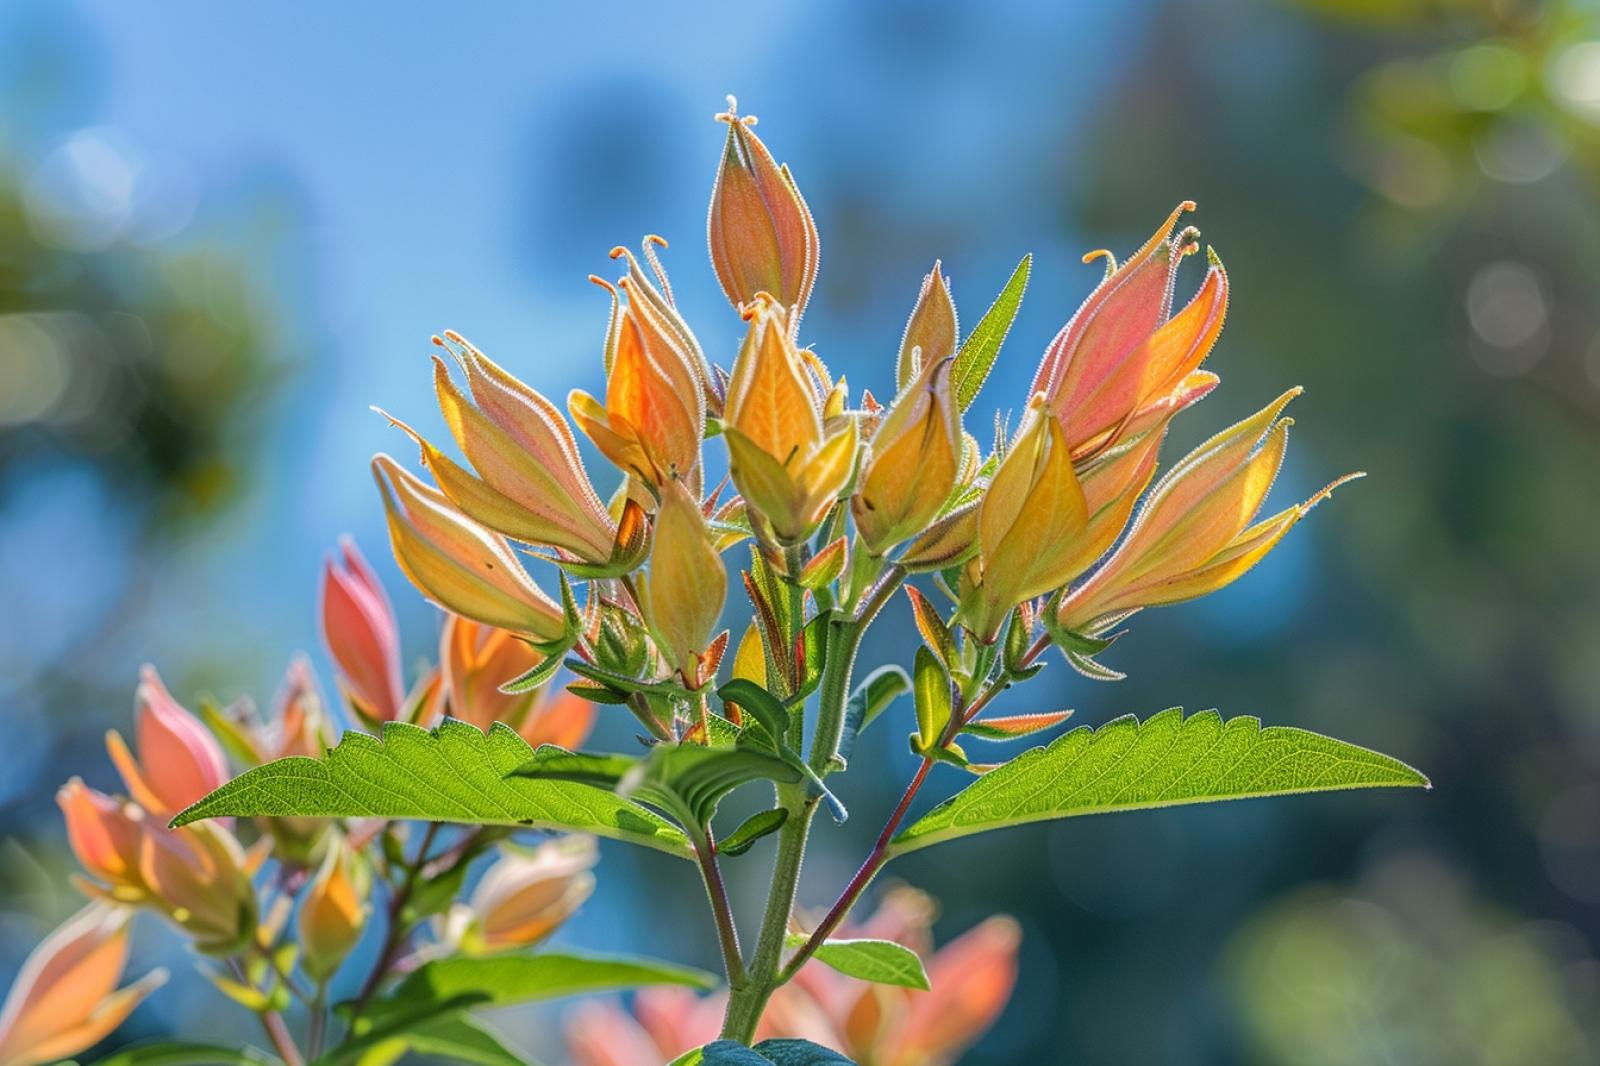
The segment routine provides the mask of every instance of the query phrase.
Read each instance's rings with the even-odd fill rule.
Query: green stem
[[[733,918],[726,888],[717,859],[715,843],[709,826],[702,832],[695,830],[689,833],[702,873],[703,880],[715,923],[725,971],[731,988],[737,989],[747,983],[736,923]]]

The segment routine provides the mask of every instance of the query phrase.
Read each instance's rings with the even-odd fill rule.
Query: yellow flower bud
[[[931,272],[924,278],[917,302],[909,318],[902,340],[896,365],[896,386],[902,390],[925,368],[955,355],[957,350],[958,324],[956,309],[941,270],[940,262],[936,261]]]
[[[858,437],[857,421],[848,414],[824,421],[821,395],[789,333],[788,320],[782,308],[770,300],[757,300],[745,310],[751,323],[730,377],[725,410],[726,433],[732,478],[751,510],[752,525],[783,544],[797,543],[814,531],[849,480],[855,465]]]
[[[668,482],[663,488],[648,570],[641,593],[643,614],[663,654],[690,688],[697,688],[709,678],[702,676],[706,650],[723,608],[727,586],[726,574],[699,504],[679,482]]]
[[[979,581],[964,594],[960,621],[982,640],[992,640],[1009,611],[1021,602],[1063,586],[1076,576],[1088,519],[1087,503],[1073,468],[1070,450],[1058,420],[1040,398],[1034,400],[1018,435],[999,466],[978,507]]]
[[[1157,484],[1120,547],[1090,579],[1063,600],[1054,622],[1063,629],[1081,633],[1097,632],[1103,619],[1120,617],[1140,608],[1180,602],[1222,588],[1253,566],[1315,505],[1355,474],[1338,480],[1306,501],[1259,522],[1252,523],[1281,465],[1292,419],[1277,417],[1300,390],[1291,389],[1261,411],[1210,439],[1174,466]]]
[[[399,466],[391,457],[379,454],[371,464],[384,499],[392,545],[398,562],[414,585],[440,606],[459,614],[543,641],[553,641],[565,635],[565,620],[562,610],[533,583],[503,538],[456,511],[445,496]]]
[[[959,410],[950,387],[950,357],[925,365],[898,397],[872,437],[870,457],[865,461],[851,505],[858,532],[872,553],[880,555],[894,545],[923,531],[937,516],[955,488],[962,465],[963,443]]]
[[[357,860],[342,839],[334,838],[329,841],[326,855],[300,901],[298,916],[298,926],[303,966],[312,979],[320,983],[328,980],[360,938],[370,909],[366,900],[368,879],[355,870]]]
[[[509,850],[486,870],[467,905],[454,909],[447,922],[447,941],[456,941],[467,954],[480,955],[527,947],[541,942],[573,914],[593,892],[595,881],[590,869],[599,858],[593,837],[567,836],[544,842],[529,851]]]
[[[713,267],[726,295],[735,308],[739,310],[765,292],[790,311],[789,326],[793,330],[806,305],[814,283],[819,260],[819,244],[814,220],[786,165],[780,167],[753,130],[755,116],[738,116],[733,96],[729,96],[728,111],[716,117],[729,125],[728,137],[713,192],[708,220],[708,237]]]

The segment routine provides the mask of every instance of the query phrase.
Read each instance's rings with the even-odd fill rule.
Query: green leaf
[[[789,722],[789,713],[782,701],[755,682],[747,678],[738,678],[725,683],[717,691],[717,695],[726,702],[733,702],[753,718],[765,729],[775,745],[783,744]]]
[[[754,1050],[776,1066],[855,1066],[852,1060],[838,1052],[806,1040],[774,1038],[762,1041],[754,1046]]]
[[[250,1047],[238,1048],[195,1043],[173,1042],[160,1042],[127,1048],[95,1061],[94,1066],[263,1066],[279,1061],[273,1057]]]
[[[247,771],[178,815],[172,824],[179,826],[206,818],[264,816],[375,817],[585,831],[687,857],[692,853],[684,836],[661,817],[628,800],[586,784],[555,780],[506,779],[505,775],[528,761],[534,752],[508,725],[496,724],[487,735],[465,723],[448,720],[432,731],[401,723],[386,723],[381,739],[352,731],[321,759],[289,757]]]
[[[998,296],[962,344],[951,370],[951,381],[960,408],[964,411],[971,406],[988,375],[999,353],[1002,344],[1019,310],[1031,269],[1031,253],[1024,256]]]
[[[915,653],[913,676],[915,710],[921,747],[926,749],[936,747],[950,718],[952,708],[951,682],[943,664],[926,646],[920,646]]]
[[[732,1040],[719,1040],[686,1053],[673,1061],[669,1066],[773,1066],[770,1060],[745,1045]]]
[[[483,1023],[465,1015],[459,1014],[439,1019],[395,1038],[404,1043],[408,1050],[447,1061],[473,1064],[473,1066],[527,1066],[532,1061],[508,1047],[501,1036]]]
[[[749,817],[725,838],[718,842],[717,849],[719,854],[731,856],[742,855],[752,847],[759,839],[776,831],[786,822],[789,813],[787,809],[781,807],[761,811]]]
[[[931,988],[921,960],[914,951],[894,941],[879,939],[839,939],[825,941],[814,954],[815,959],[845,975],[876,983],[923,990]],[[790,947],[799,947],[809,939],[805,934],[791,933],[785,938]]]
[[[1060,712],[1050,712],[986,718],[967,723],[960,731],[964,734],[985,740],[1006,741],[1017,739],[1050,729],[1064,722],[1074,713],[1070,710]]]
[[[387,1000],[393,1005],[448,1000],[471,995],[478,1006],[495,1007],[603,991],[613,991],[648,985],[676,985],[709,991],[719,980],[705,971],[647,958],[577,954],[568,952],[544,951],[534,954],[505,954],[481,958],[449,957],[428,962],[405,977]]]
[[[848,759],[858,735],[889,707],[897,697],[911,689],[911,680],[908,674],[898,666],[886,665],[873,671],[857,686],[848,699],[839,753],[843,758]]]
[[[961,836],[1030,822],[1088,814],[1252,797],[1376,787],[1431,787],[1425,776],[1399,760],[1292,726],[1263,728],[1255,717],[1238,717],[1225,722],[1215,710],[1184,717],[1177,707],[1152,716],[1142,724],[1130,715],[1093,730],[1082,726],[993,770],[895,835],[890,852],[897,855]]]

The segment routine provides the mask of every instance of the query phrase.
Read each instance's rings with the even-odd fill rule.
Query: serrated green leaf
[[[1241,716],[1225,722],[1215,710],[1184,717],[1178,707],[1154,715],[1141,724],[1130,715],[1095,729],[1080,727],[993,770],[897,834],[890,848],[897,855],[961,836],[1030,822],[1088,814],[1253,797],[1376,787],[1430,787],[1425,776],[1394,758],[1302,729],[1278,726],[1262,728],[1257,718]]]
[[[845,975],[876,983],[923,990],[928,990],[930,986],[922,961],[914,951],[894,941],[879,939],[840,939],[825,941],[814,954],[815,959]],[[785,938],[791,947],[799,947],[809,939],[805,934],[791,933]]]
[[[279,1061],[273,1057],[250,1047],[238,1048],[196,1043],[174,1042],[160,1042],[127,1048],[95,1061],[94,1066],[265,1066]]]
[[[446,1001],[465,996],[474,996],[482,1007],[503,1006],[583,994],[652,985],[671,985],[710,990],[719,980],[709,972],[652,959],[621,956],[589,955],[555,951],[542,951],[536,954],[506,954],[482,958],[450,957],[427,962],[403,979],[386,1001],[389,1006]]]
[[[585,831],[687,857],[692,854],[684,836],[664,819],[633,802],[587,784],[555,780],[507,779],[505,775],[530,760],[534,750],[510,727],[497,723],[487,735],[467,723],[447,720],[432,731],[401,723],[386,724],[381,739],[351,731],[321,759],[289,757],[247,771],[178,815],[174,826],[221,816],[375,817]]]
[[[733,856],[743,855],[760,839],[778,830],[786,821],[789,813],[787,809],[781,807],[761,811],[749,817],[730,834],[717,843],[718,854]]]
[[[960,409],[964,411],[971,406],[988,375],[999,353],[1001,346],[1015,319],[1026,288],[1031,268],[1031,253],[1024,256],[1000,293],[962,344],[951,370],[951,382]]]

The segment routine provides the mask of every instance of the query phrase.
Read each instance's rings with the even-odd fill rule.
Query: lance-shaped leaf
[[[816,960],[845,975],[876,983],[925,990],[930,988],[928,976],[918,955],[908,947],[889,939],[828,939],[817,949],[814,956]],[[786,939],[790,947],[800,947],[809,940],[805,934],[791,933]]]
[[[1255,717],[1238,717],[1225,722],[1215,710],[1186,717],[1175,707],[1141,722],[1128,715],[1096,729],[1078,728],[993,770],[898,833],[890,848],[896,855],[960,836],[1037,821],[1106,812],[1253,797],[1379,787],[1430,787],[1427,778],[1406,764],[1373,751],[1294,727],[1262,727]]]
[[[506,954],[484,958],[451,957],[429,961],[406,977],[388,998],[391,1003],[436,1002],[467,996],[479,997],[482,1006],[502,1006],[581,994],[616,990],[647,985],[676,985],[706,990],[716,986],[717,978],[705,971],[647,958],[581,954],[557,951],[541,951],[536,954]]]
[[[1031,269],[1031,253],[1024,256],[1000,293],[961,346],[951,372],[951,380],[959,408],[963,411],[970,407],[991,369],[1020,307]]]
[[[247,771],[181,813],[173,823],[178,826],[213,817],[374,817],[584,831],[688,857],[689,847],[683,835],[663,818],[629,800],[583,782],[505,777],[533,757],[533,749],[509,727],[499,722],[486,734],[463,722],[448,720],[432,731],[401,723],[387,723],[380,738],[352,731],[322,758],[288,757]]]

